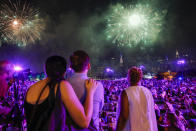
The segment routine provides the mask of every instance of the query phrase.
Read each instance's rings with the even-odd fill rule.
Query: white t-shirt
[[[129,87],[125,90],[128,97],[129,105],[129,116],[128,120],[126,124],[125,131],[157,131],[157,124],[155,112],[154,105],[154,101],[151,92],[146,88],[142,86],[132,86],[130,87]]]

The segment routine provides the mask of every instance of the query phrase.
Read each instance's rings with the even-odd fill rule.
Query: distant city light
[[[185,64],[185,60],[178,60],[177,63],[179,65]]]
[[[145,66],[144,65],[140,65],[139,68],[141,69],[145,69]]]
[[[152,79],[154,77],[151,75],[144,75],[143,77],[147,79]]]
[[[71,71],[72,71],[72,68],[69,68],[66,70]]]
[[[106,68],[106,72],[111,73],[115,72],[110,68]]]
[[[179,77],[178,80],[182,80],[183,78],[184,77]]]

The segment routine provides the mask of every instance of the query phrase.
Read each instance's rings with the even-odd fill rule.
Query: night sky
[[[56,54],[63,56],[68,60],[69,55],[74,51],[80,49],[87,51],[90,55],[93,67],[104,66],[109,66],[113,63],[111,58],[115,59],[115,63],[119,63],[120,54],[123,54],[124,62],[128,65],[148,64],[159,59],[165,59],[167,56],[170,61],[174,60],[176,50],[179,51],[180,56],[187,55],[191,59],[196,60],[196,10],[193,3],[183,0],[129,0],[131,1],[125,0],[26,0],[32,5],[40,10],[40,15],[46,20],[46,29],[42,35],[42,39],[34,44],[30,44],[25,47],[20,47],[2,42],[0,49],[0,60],[7,59],[15,63],[20,63],[25,68],[30,68],[34,71],[43,71],[43,64],[48,56]],[[110,41],[107,41],[105,37],[104,30],[106,25],[105,18],[109,6],[119,3],[127,4],[130,3],[139,3],[144,1],[153,4],[156,8],[165,9],[167,10],[162,31],[159,34],[157,41],[150,46],[146,46],[144,49],[139,46],[133,48],[121,47],[117,46]]]

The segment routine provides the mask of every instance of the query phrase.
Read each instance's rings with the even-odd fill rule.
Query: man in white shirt
[[[123,131],[121,130],[128,131],[157,131],[157,124],[154,106],[154,101],[151,92],[146,88],[142,86],[140,82],[142,78],[142,70],[136,67],[132,67],[128,72],[128,81],[130,85],[130,87],[129,87],[122,92],[121,96],[120,111],[120,115],[118,119],[117,126],[117,131]]]
[[[82,103],[85,101],[86,93],[85,87],[84,86],[85,80],[89,79],[87,75],[87,74],[90,69],[90,61],[89,57],[87,53],[81,50],[77,50],[79,51],[75,51],[70,57],[70,67],[74,70],[74,74],[69,78],[68,79],[68,80],[72,86],[76,94],[81,102]],[[99,112],[101,111],[104,104],[104,92],[103,85],[99,82],[98,81],[98,86],[94,94],[93,101],[93,113],[92,117],[93,123],[91,121],[90,126],[94,126],[96,129],[96,130],[99,130]],[[91,125],[92,124],[94,125]]]

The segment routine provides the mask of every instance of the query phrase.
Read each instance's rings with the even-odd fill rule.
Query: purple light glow
[[[72,71],[72,68],[69,68],[66,70],[71,71]]]
[[[106,68],[106,72],[115,72],[110,68]]]
[[[178,60],[177,63],[179,65],[185,64],[185,60]]]
[[[106,72],[110,72],[110,68],[106,68]]]
[[[141,69],[145,69],[145,66],[144,65],[140,65],[139,68]]]
[[[177,79],[181,80],[184,78],[180,77]]]
[[[18,66],[14,66],[14,69],[17,73],[17,71],[21,71],[22,69],[22,67]]]

